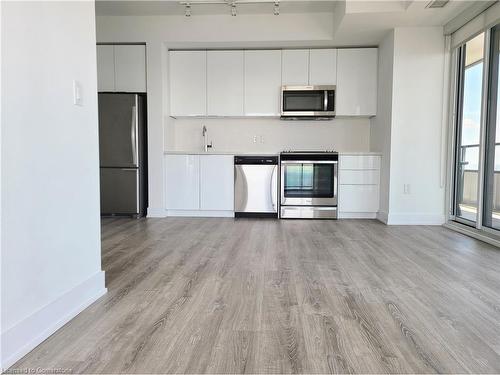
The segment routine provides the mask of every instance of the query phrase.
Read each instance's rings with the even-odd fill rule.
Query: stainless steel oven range
[[[338,174],[338,153],[333,151],[288,151],[280,153],[280,218],[337,219]]]

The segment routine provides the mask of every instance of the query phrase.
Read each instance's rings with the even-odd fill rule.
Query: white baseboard
[[[150,218],[162,218],[167,217],[167,211],[163,208],[149,208],[148,206],[147,213],[147,217]]]
[[[105,286],[104,271],[100,271],[77,286],[23,320],[1,333],[0,339],[2,348],[0,362],[0,369],[7,369],[69,321],[107,292]]]
[[[341,219],[375,219],[377,218],[377,214],[373,212],[339,212],[338,214],[338,218]]]
[[[446,222],[444,214],[434,214],[412,213],[392,213],[388,212],[386,224],[389,225],[442,225]],[[383,218],[383,215],[380,216]]]
[[[379,211],[377,214],[377,220],[378,220],[385,224],[388,224],[388,214],[387,212]]]
[[[176,217],[234,217],[234,211],[228,211],[208,210],[167,210],[167,216]]]

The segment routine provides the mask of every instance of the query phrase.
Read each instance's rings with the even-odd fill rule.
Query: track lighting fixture
[[[231,7],[231,16],[237,16],[237,10],[236,8],[238,4],[273,4],[273,14],[277,16],[280,15],[280,9],[279,0],[191,0],[189,1],[180,1],[179,4],[185,7],[185,16],[190,18],[191,14],[191,7],[194,5],[225,5]]]

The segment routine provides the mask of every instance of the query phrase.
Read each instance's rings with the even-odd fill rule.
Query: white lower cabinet
[[[168,216],[234,216],[234,166],[233,155],[210,155],[166,154],[165,158],[166,176],[166,208]],[[379,208],[379,201],[380,155],[345,155],[341,154],[339,162],[338,209],[340,218],[375,218]]]
[[[200,162],[199,155],[166,155],[166,208],[176,210],[199,210],[200,182]]]
[[[166,154],[166,208],[169,215],[174,216],[232,216],[234,208],[234,164],[232,155],[190,155]]]
[[[379,185],[339,185],[339,213],[377,213],[379,208]]]
[[[231,155],[200,155],[200,210],[216,210],[233,211],[234,207],[234,157]]]
[[[379,210],[380,182],[380,155],[340,155],[338,182],[339,180],[338,201],[339,218],[375,218]]]

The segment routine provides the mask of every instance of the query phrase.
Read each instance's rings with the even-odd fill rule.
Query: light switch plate
[[[79,81],[73,80],[73,103],[74,105],[83,106],[83,100],[82,91],[83,91],[81,83]]]

